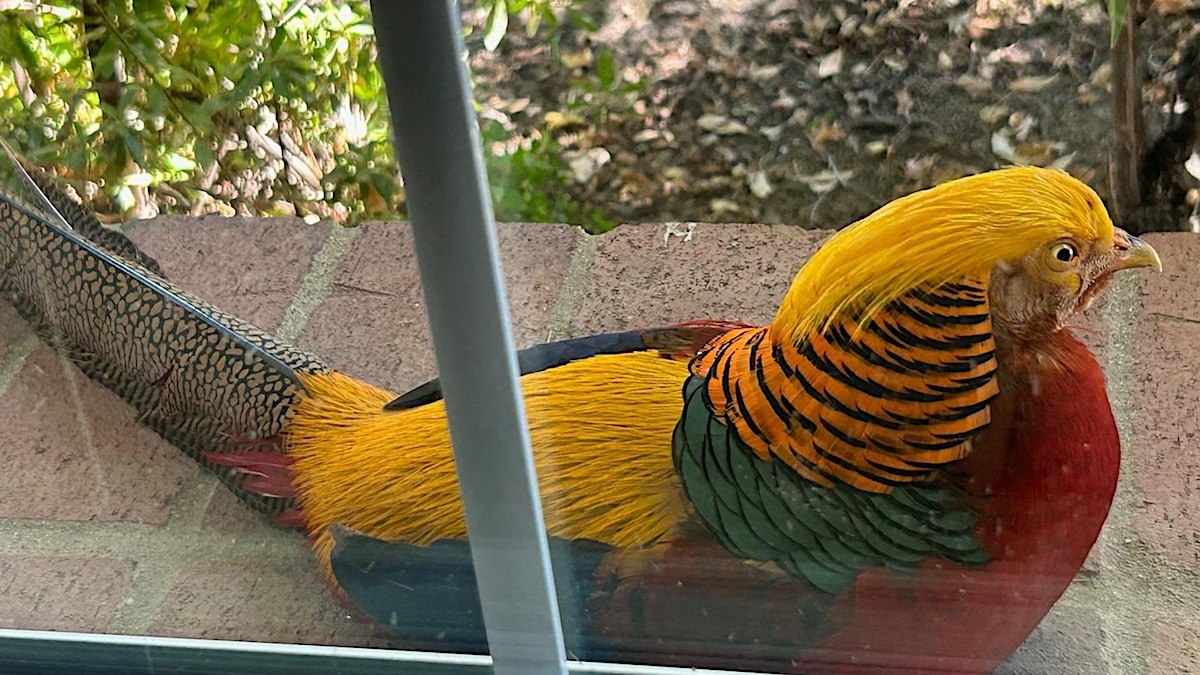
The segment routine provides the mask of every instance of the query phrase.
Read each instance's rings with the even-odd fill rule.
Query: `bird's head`
[[[798,273],[773,323],[773,331],[797,341],[841,318],[865,321],[891,302],[915,289],[968,280],[987,284],[994,328],[1017,337],[1035,338],[1062,328],[1074,314],[1086,308],[1117,270],[1140,267],[1162,268],[1157,253],[1146,243],[1114,226],[1099,197],[1091,188],[1065,172],[1021,166],[958,179],[897,199],[831,237]]]

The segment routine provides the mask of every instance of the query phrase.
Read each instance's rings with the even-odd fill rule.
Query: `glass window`
[[[107,10],[22,6],[0,12],[0,30],[26,49],[0,79],[12,120],[0,127],[28,162],[29,176],[15,163],[0,203],[0,445],[10,467],[0,482],[0,671],[671,673],[703,668],[762,673],[979,672],[1184,672],[1196,664],[1194,501],[1189,369],[1195,308],[1184,274],[1194,234],[1129,235],[1108,214],[1132,216],[1098,172],[1078,105],[1096,114],[1125,75],[1101,68],[1105,18],[1081,5],[1063,7],[1079,30],[1054,34],[1039,8],[729,6],[621,3],[616,14],[533,1],[518,16],[584,25],[604,13],[594,44],[518,43],[562,62],[578,91],[524,146],[497,132],[531,102],[473,106],[454,3],[377,3],[373,29],[365,5],[254,4],[262,16],[301,28],[261,33],[264,57],[221,89],[325,96],[281,44],[329,36],[326,65],[360,48],[345,36],[376,33],[379,46],[361,51],[362,74],[321,71],[352,89],[387,82],[409,224],[366,222],[343,228],[356,203],[398,199],[380,132],[365,128],[338,153],[302,145],[303,109],[206,105],[197,72],[225,72],[212,53],[197,51],[183,72],[119,31]],[[567,225],[493,224],[492,212],[523,204],[603,231],[613,223],[569,200],[605,179],[620,185],[618,215],[652,221],[598,236]],[[256,213],[290,210],[292,218],[164,216],[108,228],[68,192],[129,212],[152,208],[150,185],[178,211],[206,200]],[[175,54],[190,29],[231,20],[229,7],[132,8],[135,25],[176,35],[155,48]],[[153,163],[141,135],[176,113],[212,135],[252,120],[230,143],[199,142]],[[686,93],[652,92],[604,44],[648,26],[655,76]],[[513,3],[474,7],[470,46],[495,46]],[[50,119],[79,136],[106,136],[102,157],[54,156]],[[679,164],[640,170],[602,136],[619,131]],[[776,225],[671,224],[683,199],[648,208],[685,189],[706,221],[758,220]],[[46,78],[68,80],[86,70],[90,79],[75,101],[39,99]],[[202,189],[179,179],[208,153],[230,158]],[[247,157],[259,154],[283,180],[257,195]],[[90,161],[132,167],[111,185],[86,173]],[[483,170],[506,142],[508,163],[490,192]],[[1195,189],[1182,189],[1172,218],[1194,221]],[[719,97],[684,80],[701,76],[735,83]],[[468,67],[495,75],[503,59],[473,56]],[[68,30],[83,36],[79,54],[55,51]],[[347,102],[338,121],[349,129],[364,112]],[[1153,44],[1154,63],[1186,62]],[[839,236],[794,224],[847,225]],[[232,31],[222,59],[246,47]]]

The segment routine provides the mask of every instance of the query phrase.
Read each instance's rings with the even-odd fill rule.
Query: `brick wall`
[[[373,629],[348,618],[324,588],[298,534],[279,530],[242,506],[180,453],[137,424],[133,411],[36,341],[9,306],[0,305],[0,459],[8,468],[0,476],[0,627],[31,628],[352,645],[386,645]],[[1200,367],[1200,238],[1193,235],[1151,236],[1168,272],[1125,274],[1079,326],[1104,363],[1125,445],[1125,470],[1114,513],[1084,572],[1038,632],[1005,668],[1008,673],[1200,673]],[[400,391],[431,376],[434,369],[409,232],[405,225],[370,224],[351,231],[287,220],[159,219],[130,226],[129,233],[179,283],[220,306],[323,356],[331,366]],[[499,234],[516,340],[521,347],[558,337],[704,317],[767,321],[795,271],[826,234],[788,227],[712,225],[684,226],[626,226],[598,239],[558,225],[505,225]]]

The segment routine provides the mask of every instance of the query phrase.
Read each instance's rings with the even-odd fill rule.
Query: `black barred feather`
[[[714,415],[734,429],[740,439],[759,459],[778,458],[805,479],[826,486],[840,483],[871,492],[886,492],[903,485],[929,479],[937,468],[966,456],[972,440],[989,422],[988,405],[998,392],[995,351],[986,297],[978,284],[965,284],[918,290],[898,300],[860,326],[848,319],[797,342],[779,338],[770,326],[731,332],[707,347],[692,361],[691,372],[704,380]]]

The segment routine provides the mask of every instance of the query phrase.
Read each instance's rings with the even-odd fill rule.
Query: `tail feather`
[[[292,463],[291,457],[278,449],[274,451],[224,452],[203,452],[203,458],[214,465],[228,467],[247,476],[241,484],[242,488],[259,496],[291,499],[295,497],[295,489],[289,467]]]
[[[30,165],[14,152],[4,139],[0,138],[0,146],[12,164],[29,199],[26,205],[48,217],[52,222],[73,230],[111,252],[138,264],[160,276],[164,276],[157,261],[137,248],[135,244],[119,231],[102,225],[93,213],[62,190],[38,168]]]
[[[294,506],[288,494],[262,495],[244,484],[249,474],[212,462],[204,453],[233,452],[240,448],[236,438],[278,438],[304,390],[297,373],[325,372],[324,364],[308,353],[282,343],[252,325],[223,312],[169,283],[156,264],[121,233],[109,229],[36,170],[30,171],[10,154],[32,199],[22,199],[0,191],[0,296],[12,303],[40,337],[138,410],[145,424],[217,474],[236,494],[256,509],[274,515]]]

